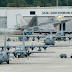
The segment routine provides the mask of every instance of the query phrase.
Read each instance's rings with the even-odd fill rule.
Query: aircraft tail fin
[[[30,27],[37,26],[37,16],[34,16],[31,20],[27,26],[27,28]]]
[[[27,23],[20,14],[17,14],[16,19],[16,28],[18,29],[25,26],[26,24],[27,26]]]

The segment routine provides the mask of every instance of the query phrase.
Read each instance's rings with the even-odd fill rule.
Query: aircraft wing
[[[28,53],[54,53],[56,52],[52,52],[42,51],[31,51]]]
[[[68,47],[72,45],[25,45],[26,48],[42,48],[55,47]],[[17,48],[19,46],[8,46],[5,48]],[[0,46],[0,48],[4,47],[5,46]],[[19,48],[23,47],[21,46],[20,44]]]
[[[10,54],[19,53],[54,53],[56,52],[51,52],[47,51],[49,52],[45,51],[8,51],[6,52]]]
[[[61,23],[64,23],[70,21],[72,19],[67,19],[63,18],[61,21]]]
[[[28,51],[6,51],[6,52],[11,54],[18,53],[22,53],[22,52],[26,53]]]
[[[16,48],[18,46],[6,46],[6,48]],[[0,48],[4,48],[4,46],[0,46]]]
[[[25,47],[34,48],[44,48],[55,47],[68,47],[72,45],[34,45],[26,46],[25,44]]]
[[[72,36],[53,36],[53,38],[72,38]]]
[[[39,35],[25,35],[24,37],[36,37],[45,38],[45,35],[42,36],[42,35],[37,36]],[[24,36],[19,35],[21,36],[17,35],[9,35],[9,37],[22,37]]]
[[[50,34],[50,31],[32,31],[32,32],[33,33],[40,33],[38,34],[46,33]],[[64,32],[66,34],[72,34],[72,32],[70,31],[61,31]],[[53,35],[54,34],[58,32],[57,31],[51,31]],[[27,33],[28,31],[24,32]],[[31,33],[31,30],[30,32],[28,33]]]
[[[45,22],[38,24],[38,28],[41,29],[55,29],[53,28],[60,24],[62,23],[60,21],[56,21],[52,19],[48,20],[47,22]]]

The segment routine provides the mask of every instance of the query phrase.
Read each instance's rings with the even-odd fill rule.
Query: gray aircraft
[[[72,19],[67,19],[62,16],[59,15],[59,16],[53,18],[48,20],[49,21],[47,21],[43,23],[38,24],[38,28],[41,29],[45,29],[43,30],[47,29],[45,30],[50,29],[54,29],[54,27],[59,26],[57,25],[62,24],[69,21],[70,20]]]
[[[45,38],[44,41],[45,45],[54,45],[55,43],[56,38],[59,42],[60,39],[66,39],[67,37],[70,41],[72,37],[70,36],[65,36],[58,33],[58,35],[52,35],[52,32],[50,32],[50,35],[45,35],[35,36],[33,35],[29,36],[31,35],[27,36],[29,35],[25,36],[29,41],[30,36],[31,37],[33,37],[32,41],[35,41],[35,37],[39,40],[41,38]],[[44,34],[44,31],[43,32]],[[17,35],[17,37],[18,37],[18,36]],[[66,40],[64,40],[64,41],[65,41]]]
[[[28,41],[30,37],[33,37],[32,41],[36,41],[35,40],[36,37],[39,41],[41,39],[39,38],[44,38],[44,41],[45,45],[55,45],[55,40],[57,39],[61,39],[59,38],[63,39],[66,38],[64,39],[68,38],[70,40],[72,37],[70,36],[60,36],[52,35],[52,31],[50,35],[42,35],[38,36],[34,35],[29,35],[25,36],[27,40],[28,38]],[[23,36],[13,35],[9,35],[12,37],[21,37]]]
[[[22,20],[22,23],[24,24],[18,23],[17,22],[17,26],[16,24],[13,28],[7,28],[6,27],[8,33],[12,33],[17,34],[22,33],[22,30],[30,30],[28,31],[35,29],[33,28],[37,28],[37,30],[40,29],[55,29],[53,28],[60,24],[64,23],[70,20],[71,19],[67,19],[61,16],[53,17],[55,18],[50,19],[47,21],[41,23],[37,23],[37,16],[34,16],[28,24],[21,16]],[[4,30],[5,28],[0,28],[0,31],[1,33],[5,31]],[[20,17],[20,14],[19,15]]]
[[[53,52],[49,52],[43,51],[45,52],[40,51],[40,47],[46,48],[48,47],[43,45],[41,46],[42,45],[38,46],[39,45],[35,46],[31,45],[33,46],[25,46],[24,41],[24,32],[23,35],[23,44],[20,46],[6,46],[6,32],[5,34],[5,38],[4,45],[5,46],[0,46],[0,49],[2,47],[2,50],[0,52],[0,64],[4,62],[8,62],[6,63],[9,64],[9,57],[10,53],[14,54],[15,57],[22,58],[29,56],[31,53],[55,53]],[[30,48],[39,47],[39,50],[37,51],[32,51],[26,50],[26,47],[32,47]],[[7,48],[16,47],[16,50],[14,51],[8,51],[10,50],[6,48],[9,47]]]

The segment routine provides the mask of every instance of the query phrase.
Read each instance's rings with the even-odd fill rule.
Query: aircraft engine
[[[26,40],[29,40],[29,36],[25,37],[28,39]]]
[[[39,47],[38,51],[41,51],[41,48]]]
[[[71,37],[67,37],[69,38],[70,41],[71,39]]]
[[[37,37],[38,41],[40,38],[38,35]]]
[[[35,41],[35,37],[33,37],[32,41]]]
[[[29,48],[33,49],[31,50],[34,50],[34,47],[33,46]]]
[[[44,49],[45,51],[47,47],[43,47]]]

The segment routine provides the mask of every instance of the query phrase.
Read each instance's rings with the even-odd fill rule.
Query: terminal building
[[[19,17],[19,20],[17,18],[18,15],[20,14],[23,19],[28,23],[29,23],[32,18],[32,17],[37,16],[37,23],[41,23],[47,21],[49,19],[51,19],[59,15],[64,16],[66,18],[67,18],[71,19],[71,20],[63,24],[64,26],[64,30],[68,31],[72,31],[72,8],[71,6],[69,7],[1,7],[0,10],[0,29],[2,27],[6,28],[6,27],[8,28],[12,28],[19,23],[17,22],[20,21],[22,23],[23,23]],[[60,26],[58,26],[54,29],[59,30],[60,28]]]

